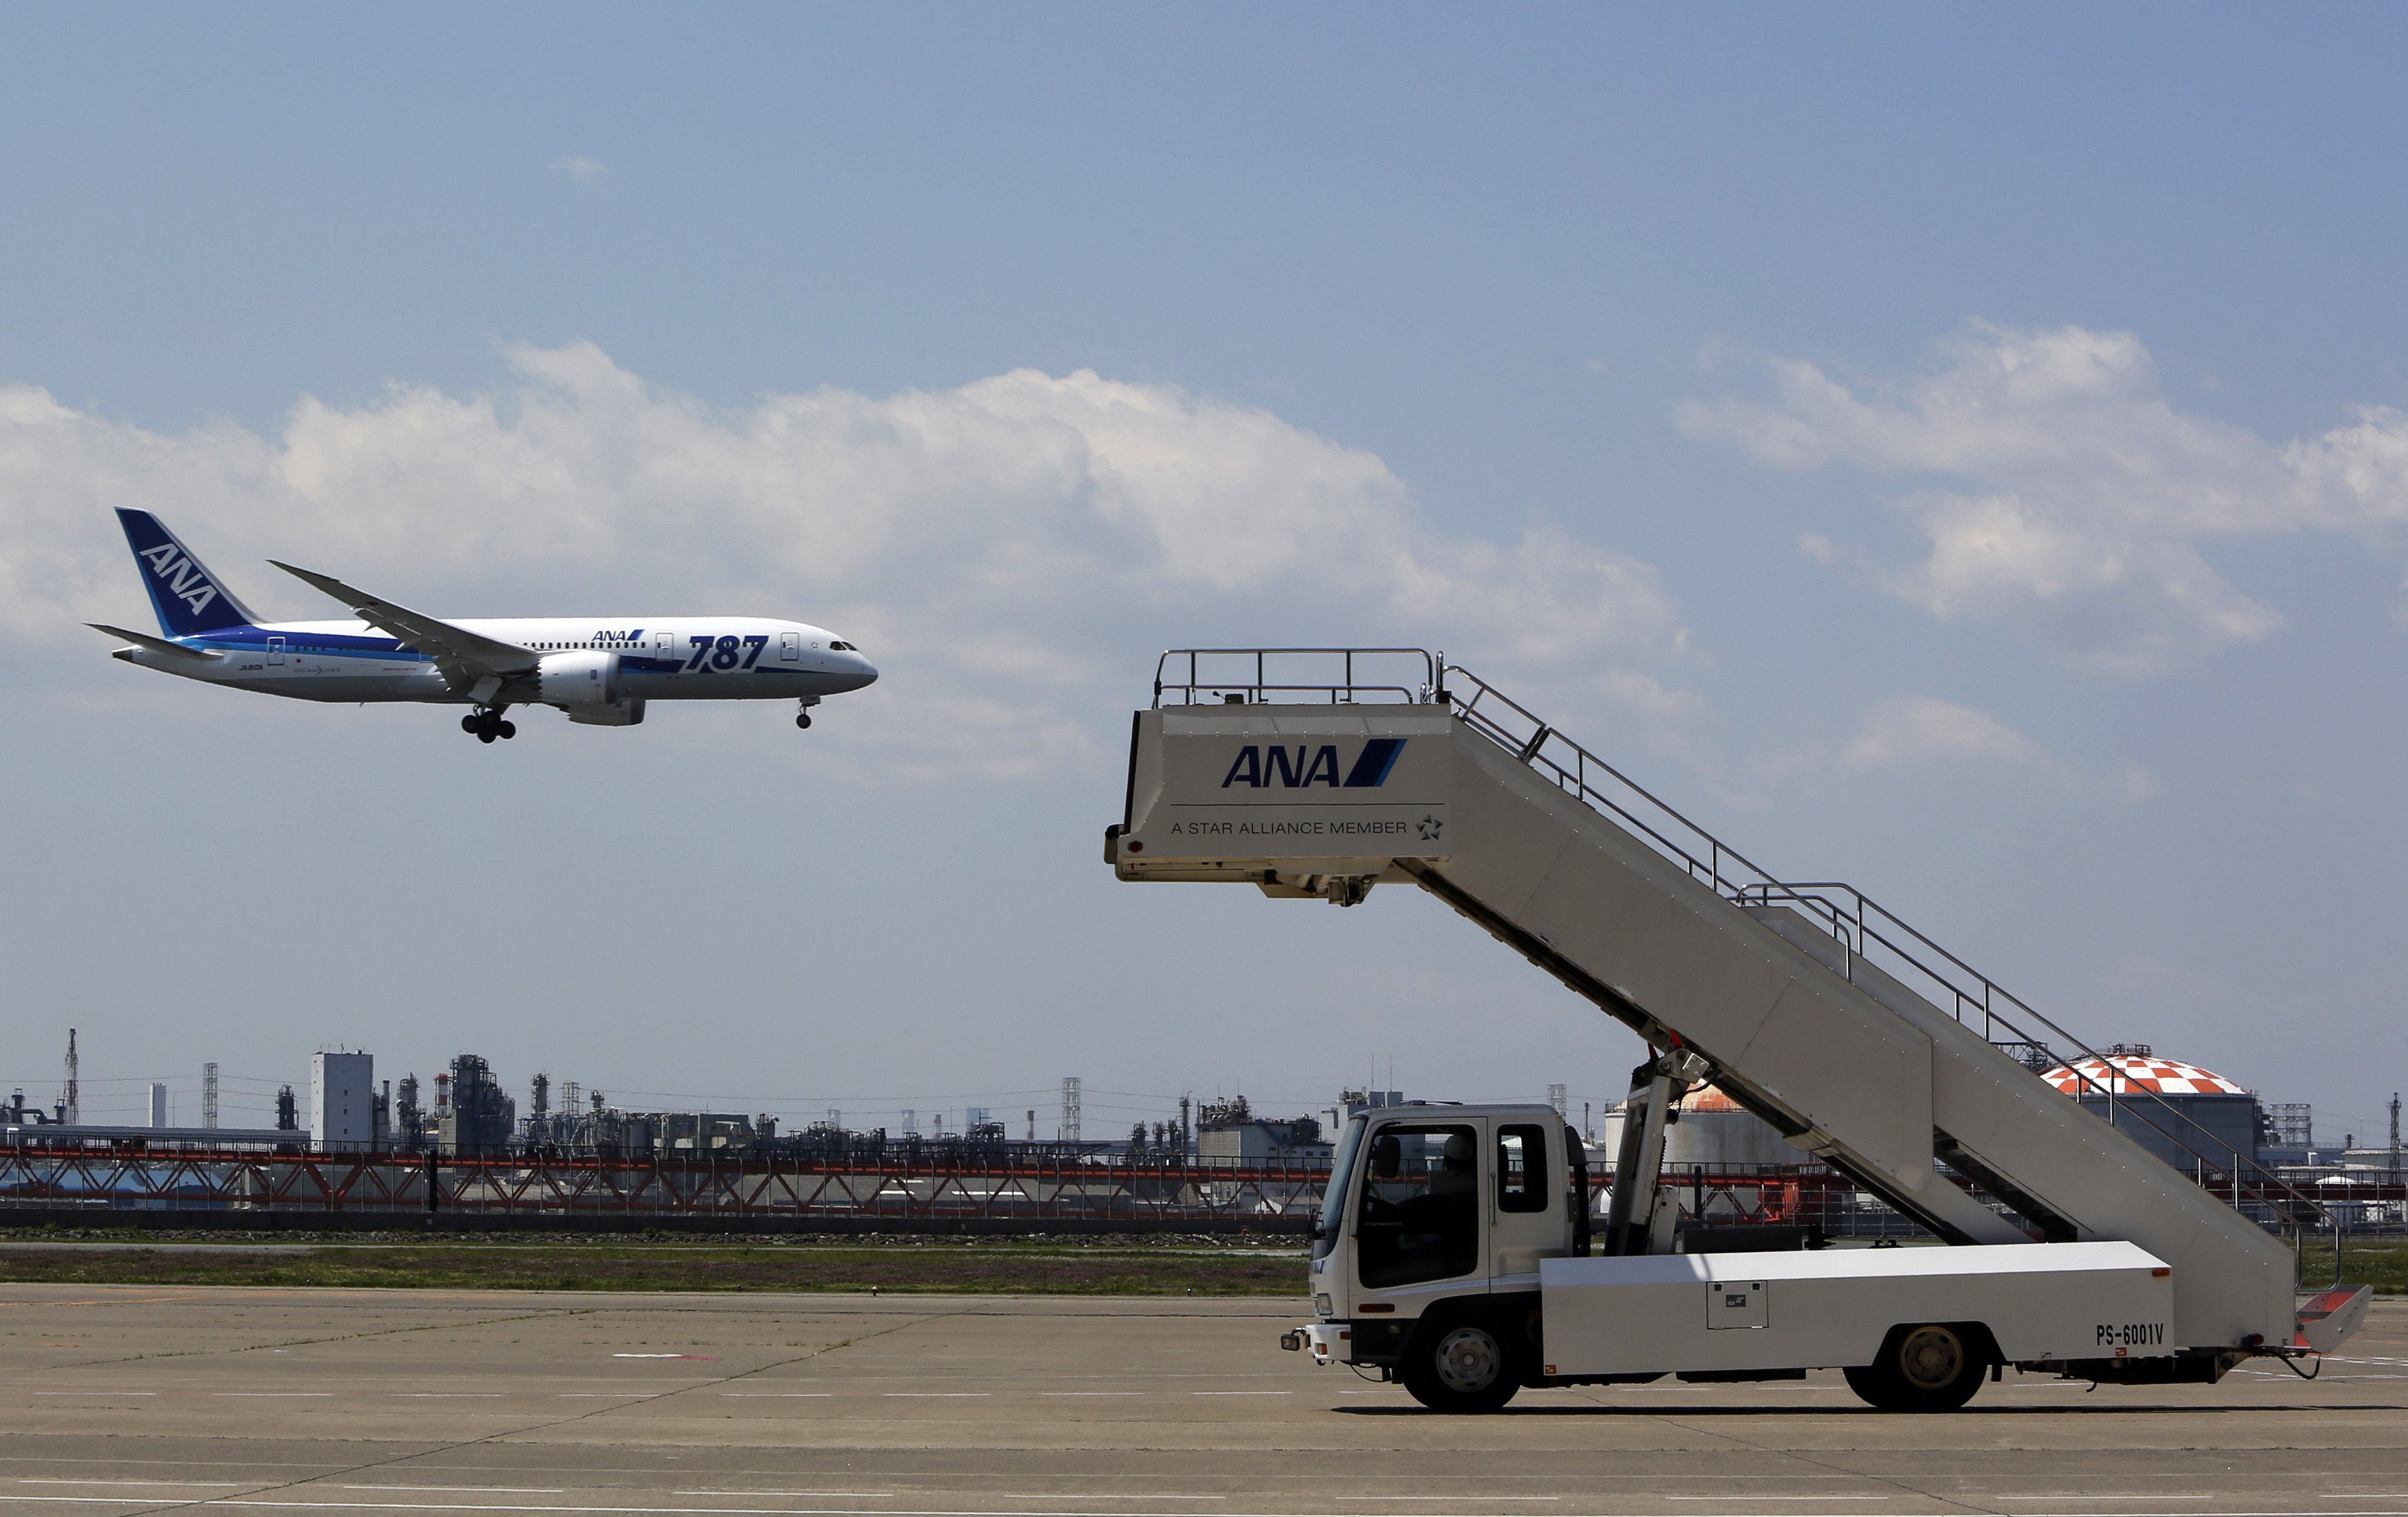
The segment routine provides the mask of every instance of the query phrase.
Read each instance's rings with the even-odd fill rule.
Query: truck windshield
[[[1326,1190],[1312,1248],[1314,1258],[1324,1257],[1330,1252],[1344,1224],[1345,1202],[1356,1153],[1369,1119],[1358,1115],[1350,1121],[1338,1144],[1326,1183]]]

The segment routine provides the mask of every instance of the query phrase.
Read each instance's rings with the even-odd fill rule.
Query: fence
[[[326,1153],[150,1149],[140,1144],[16,1144],[0,1146],[0,1222],[11,1213],[108,1221],[123,1212],[188,1213],[187,1221],[293,1225],[338,1217],[356,1224],[386,1220],[503,1225],[597,1224],[853,1229],[964,1224],[999,1232],[1054,1227],[1306,1232],[1321,1209],[1327,1171],[1311,1166],[1062,1157],[962,1162],[903,1158],[881,1162],[734,1153],[690,1159],[621,1159],[540,1154],[467,1159],[420,1153]],[[1919,1228],[1843,1177],[1814,1164],[1781,1166],[1674,1166],[1665,1171],[1684,1224],[1792,1225],[1836,1237],[1916,1237]],[[2408,1186],[2390,1178],[2325,1181],[2315,1186],[2326,1209],[2353,1233],[2401,1232]],[[2282,1228],[2285,1192],[2241,1186],[2226,1198],[2268,1227]],[[1593,1171],[1591,1185],[1601,1194],[1612,1177]],[[2233,1181],[2216,1175],[2210,1185],[2222,1195]]]

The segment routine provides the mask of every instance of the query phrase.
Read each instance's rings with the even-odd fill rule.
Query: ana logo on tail
[[[150,562],[154,576],[165,583],[169,594],[187,602],[192,611],[196,615],[218,597],[219,592],[202,568],[183,552],[175,543],[169,542],[137,553],[138,557]]]

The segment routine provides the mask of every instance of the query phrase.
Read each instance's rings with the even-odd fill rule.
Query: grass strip
[[[2350,1284],[2372,1284],[2380,1295],[2408,1295],[2408,1238],[2361,1239],[2344,1238],[2342,1249],[2342,1279]],[[2318,1289],[2331,1284],[2335,1278],[2333,1243],[2329,1234],[2304,1241],[2300,1252],[2300,1279],[2302,1289]]]
[[[874,1250],[779,1247],[710,1249],[580,1245],[553,1247],[522,1243],[380,1248],[348,1245],[274,1252],[205,1247],[0,1250],[0,1281],[87,1284],[718,1292],[881,1292],[957,1294],[1297,1296],[1306,1293],[1305,1263],[1294,1255],[1090,1250],[1074,1256],[980,1247]]]

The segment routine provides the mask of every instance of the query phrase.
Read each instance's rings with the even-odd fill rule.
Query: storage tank
[[[2240,1160],[2255,1159],[2259,1131],[2259,1105],[2255,1094],[2220,1075],[2193,1065],[2157,1057],[2147,1044],[2116,1044],[2101,1055],[2050,1068],[2041,1077],[2163,1160],[2188,1173],[2205,1164],[2214,1170],[2229,1171]]]
[[[1708,1083],[1693,1089],[1677,1103],[1678,1116],[1666,1129],[1663,1163],[1669,1174],[1677,1166],[1703,1165],[1749,1169],[1799,1165],[1809,1157],[1784,1141],[1771,1126],[1745,1110],[1718,1089]],[[1617,1154],[1624,1112],[1618,1106],[1605,1113],[1595,1152],[1609,1167]]]

